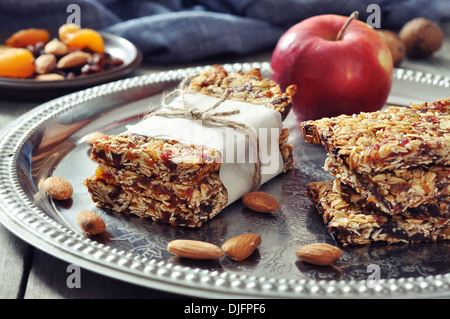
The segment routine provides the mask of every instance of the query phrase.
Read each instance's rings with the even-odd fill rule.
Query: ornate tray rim
[[[203,70],[206,66],[160,72],[125,79],[94,87],[58,98],[41,105],[17,119],[0,132],[0,211],[0,222],[13,233],[30,244],[56,257],[98,273],[139,285],[186,295],[208,298],[344,298],[441,297],[450,295],[450,273],[441,275],[411,278],[382,279],[372,288],[368,287],[366,280],[331,280],[275,278],[242,275],[238,273],[221,272],[175,265],[169,262],[146,258],[112,248],[89,239],[68,229],[51,218],[31,201],[21,188],[16,172],[16,166],[18,153],[32,132],[48,120],[69,109],[74,108],[86,101],[99,98],[135,87],[141,87],[165,81],[175,81]],[[423,72],[395,68],[394,76],[396,80],[415,82],[441,87],[450,87],[450,78]],[[257,63],[229,64],[224,65],[227,70],[247,70],[253,67],[266,71],[270,70],[270,62]]]

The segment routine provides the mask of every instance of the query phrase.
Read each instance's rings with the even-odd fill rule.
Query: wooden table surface
[[[128,298],[132,299],[139,298],[184,298],[189,297],[174,293],[160,291],[131,284],[95,273],[85,269],[81,269],[81,288],[69,288],[67,284],[68,277],[72,272],[68,269],[69,263],[54,257],[45,252],[40,250],[25,242],[13,234],[2,225],[0,225],[0,299],[101,299]],[[446,40],[442,48],[430,59],[414,61],[405,60],[401,67],[419,70],[450,76],[450,22],[444,26],[446,36]],[[144,64],[137,69],[131,76],[164,70],[197,65],[207,65],[213,63],[227,63],[270,60],[270,51],[251,56],[241,57],[221,57],[211,61],[202,61],[192,65],[148,65]],[[29,110],[41,104],[43,101],[30,101],[26,102],[0,98],[0,129]]]

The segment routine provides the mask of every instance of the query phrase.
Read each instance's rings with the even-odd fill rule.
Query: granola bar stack
[[[86,184],[94,202],[101,207],[128,214],[133,214],[143,218],[149,218],[176,226],[198,227],[219,213],[228,204],[228,193],[221,180],[219,174],[222,161],[221,154],[214,149],[202,146],[182,143],[175,140],[165,140],[127,132],[114,136],[108,136],[95,142],[90,157],[99,164],[94,175],[86,179]],[[238,72],[228,74],[222,66],[216,65],[192,79],[187,91],[220,98],[226,89],[231,89],[228,99],[260,105],[279,111],[284,120],[292,107],[292,96],[295,92],[295,87],[290,87],[284,94],[274,82],[263,78],[258,69],[253,69],[246,73]],[[293,167],[293,147],[288,143],[289,131],[283,128],[279,138],[279,146],[284,162],[283,173]]]
[[[307,195],[317,207],[328,229],[341,244],[367,244],[377,241],[390,243],[405,242],[437,241],[450,238],[449,210],[450,196],[450,98],[422,104],[413,104],[409,107],[389,107],[385,110],[369,113],[362,113],[352,116],[342,115],[337,117],[303,122],[301,128],[306,141],[324,146],[328,155],[324,168],[337,178],[333,181],[312,183],[307,186]]]

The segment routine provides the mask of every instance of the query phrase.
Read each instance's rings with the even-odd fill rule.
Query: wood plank
[[[151,289],[124,282],[101,275],[82,268],[80,272],[80,287],[68,287],[67,283],[68,277],[74,274],[73,270],[68,269],[69,263],[65,262],[35,248],[33,259],[32,267],[29,275],[24,297],[26,299],[139,299],[184,298],[183,296]],[[77,283],[72,276],[68,281],[72,284]]]
[[[8,230],[4,226],[0,225],[0,299],[13,299],[22,298],[30,267],[31,267],[32,256],[34,248],[14,235]]]

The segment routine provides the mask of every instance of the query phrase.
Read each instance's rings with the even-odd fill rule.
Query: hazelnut
[[[391,53],[393,60],[394,67],[398,67],[400,65],[404,58],[406,54],[406,48],[404,44],[397,35],[397,34],[391,31],[387,30],[378,30],[378,33],[381,37],[388,47]]]
[[[423,58],[429,56],[440,48],[443,42],[444,35],[442,30],[439,25],[432,21],[424,18],[415,18],[404,25],[399,33],[399,37],[405,45],[408,57],[415,58]]]

